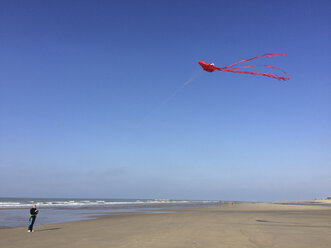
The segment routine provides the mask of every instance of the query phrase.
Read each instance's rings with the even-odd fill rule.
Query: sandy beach
[[[195,247],[279,247],[283,248],[292,247],[309,248],[313,247],[326,248],[331,246],[331,208],[320,206],[287,205],[272,203],[230,203],[218,207],[208,208],[172,210],[166,213],[150,214],[132,213],[110,214],[91,220],[40,226],[35,226],[35,233],[27,233],[26,228],[16,228],[0,229],[0,247],[13,248],[23,247],[44,248],[77,247],[81,248],[90,247],[146,248]]]

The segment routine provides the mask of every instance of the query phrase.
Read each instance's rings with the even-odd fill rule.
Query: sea
[[[81,199],[55,198],[0,198],[0,228],[4,228],[23,227],[28,225],[29,210],[35,203],[39,212],[36,221],[35,226],[49,224],[78,221],[81,220],[94,219],[101,215],[112,213],[143,213],[147,214],[160,213],[167,213],[168,209],[188,208],[211,207],[219,205],[219,201],[207,201],[203,200],[199,201],[185,200],[157,199],[104,199],[100,198],[96,199],[79,198]]]

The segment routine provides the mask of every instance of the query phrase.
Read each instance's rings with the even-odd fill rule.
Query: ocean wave
[[[199,201],[177,200],[162,199],[146,200],[137,200],[123,201],[101,200],[74,200],[70,199],[66,200],[48,200],[42,201],[39,199],[35,201],[31,200],[19,201],[0,201],[0,208],[25,208],[30,207],[35,204],[39,207],[82,207],[95,206],[128,205],[150,205],[173,204],[185,204],[192,203],[192,204],[196,203],[203,204],[212,203],[215,201]]]

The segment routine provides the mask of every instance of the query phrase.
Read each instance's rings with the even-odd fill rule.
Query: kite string
[[[198,70],[200,71],[197,71],[188,79],[184,82],[184,84],[177,88],[166,100],[162,103],[163,105],[167,103],[172,99],[184,88],[195,80],[202,72],[202,71]]]
[[[151,115],[155,114],[160,107],[168,103],[182,90],[188,85],[194,81],[202,72],[201,70],[198,70],[192,74],[184,83],[184,84],[180,86],[175,90],[174,89],[173,93],[162,102],[156,106],[154,110],[151,110],[147,113],[145,115],[136,125],[136,127],[140,127]]]

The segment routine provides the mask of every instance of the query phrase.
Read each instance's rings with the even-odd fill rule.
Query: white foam
[[[171,204],[175,204],[198,203],[212,203],[215,201],[191,201],[179,200],[157,199],[152,200],[141,200],[129,201],[95,200],[60,200],[36,201],[38,202],[32,201],[19,202],[15,201],[6,201],[0,202],[0,208],[22,208],[31,207],[32,203],[37,205],[39,207],[79,207],[98,206],[121,205],[150,205]]]

